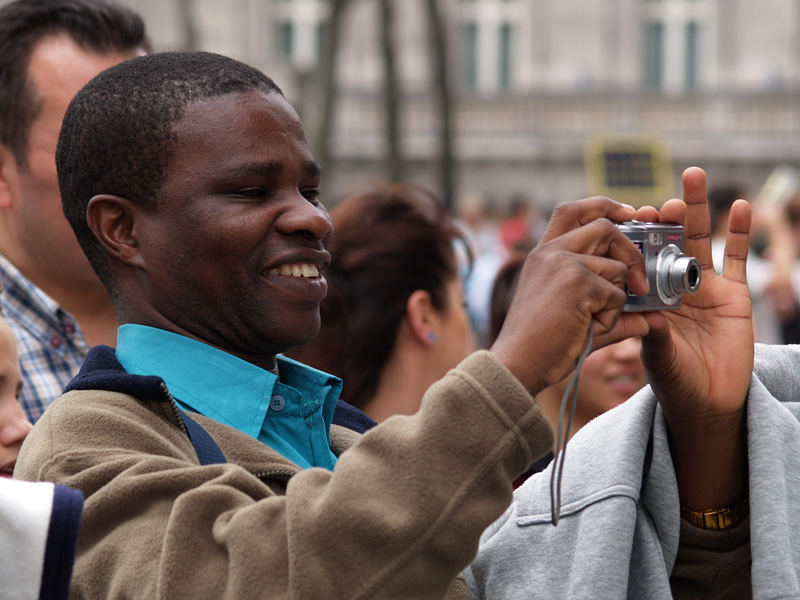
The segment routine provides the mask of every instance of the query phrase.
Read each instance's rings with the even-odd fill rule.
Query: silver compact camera
[[[683,294],[697,292],[701,282],[701,268],[698,260],[683,253],[685,242],[684,226],[636,221],[628,221],[616,225],[637,247],[644,257],[650,292],[645,296],[637,296],[626,290],[628,295],[623,312],[636,312],[656,310],[676,309],[681,306]]]

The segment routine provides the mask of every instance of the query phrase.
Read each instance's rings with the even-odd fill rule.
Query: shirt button
[[[66,321],[63,325],[63,329],[67,334],[71,334],[75,332],[75,325],[70,321]]]
[[[54,348],[58,348],[62,345],[64,340],[60,337],[60,336],[56,335],[50,339],[50,345]]]
[[[279,412],[283,410],[286,404],[285,398],[280,395],[274,395],[271,399],[270,404],[270,408],[274,411]]]

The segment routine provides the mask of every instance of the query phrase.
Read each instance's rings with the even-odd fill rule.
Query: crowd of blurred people
[[[729,180],[715,181],[712,176],[709,185],[709,205],[711,213],[714,263],[718,271],[722,270],[724,244],[729,210],[735,199],[746,199],[753,205],[752,247],[748,262],[748,282],[754,302],[754,323],[756,340],[765,343],[800,343],[800,188],[784,186],[782,198],[767,197],[767,186],[753,192],[743,185]],[[508,284],[508,273],[502,273],[507,265],[516,263],[536,244],[549,217],[549,208],[537,204],[534,200],[517,195],[506,199],[505,203],[471,196],[466,197],[460,206],[456,218],[465,231],[474,255],[474,266],[465,283],[468,313],[477,339],[484,345],[490,342],[499,327],[491,305],[492,288],[496,284],[501,287]],[[784,165],[775,167],[777,172],[784,172],[790,169]]]

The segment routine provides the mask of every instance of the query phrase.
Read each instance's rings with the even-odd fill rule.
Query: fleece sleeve
[[[248,446],[248,457],[238,455],[235,447],[208,426],[230,463],[201,467],[184,433],[151,405],[120,393],[71,392],[55,402],[34,428],[17,463],[26,478],[48,479],[83,489],[86,497],[72,593],[80,597],[189,599],[208,598],[442,598],[477,551],[480,534],[511,503],[513,479],[552,446],[552,429],[529,394],[492,354],[479,351],[429,389],[416,416],[394,417],[369,431],[340,456],[334,471],[278,465],[267,447]],[[244,462],[263,451],[265,459],[247,468]]]

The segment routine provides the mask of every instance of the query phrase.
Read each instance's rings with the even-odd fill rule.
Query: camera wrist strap
[[[550,488],[551,510],[551,523],[556,526],[560,518],[561,500],[561,487],[565,456],[571,427],[577,403],[579,375],[583,363],[592,350],[593,338],[592,324],[590,323],[586,345],[584,350],[577,360],[575,369],[566,388],[561,400],[556,435],[556,444],[551,474]],[[571,395],[571,402],[570,410],[565,429],[563,426],[564,416]]]

